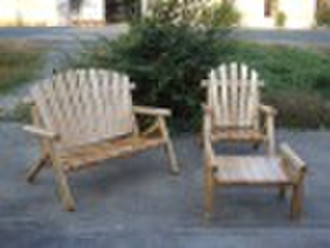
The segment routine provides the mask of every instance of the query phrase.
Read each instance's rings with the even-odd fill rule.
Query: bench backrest
[[[234,62],[229,64],[223,64],[211,71],[207,80],[202,81],[202,85],[207,88],[207,103],[213,110],[213,126],[220,128],[249,128],[258,129],[259,116],[258,115],[258,106],[260,101],[259,96],[259,88],[263,85],[263,81],[259,81],[257,72],[244,64]]]
[[[46,128],[52,131],[57,132],[60,136],[59,146],[63,148],[68,148],[95,142],[105,139],[109,139],[128,134],[133,131],[133,119],[131,91],[133,87],[127,76],[106,70],[92,69],[86,70],[79,69],[58,73],[54,73],[51,82],[43,82],[33,87],[32,92],[32,96],[40,114],[41,120]]]

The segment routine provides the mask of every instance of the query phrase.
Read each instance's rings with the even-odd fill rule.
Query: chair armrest
[[[49,139],[53,139],[54,140],[59,139],[59,135],[54,132],[46,130],[42,128],[34,126],[28,125],[27,125],[23,127],[23,130],[35,135],[45,138]]]
[[[133,106],[133,112],[135,112],[137,114],[143,115],[160,116],[169,116],[171,115],[171,111],[167,109],[163,108],[158,108],[143,106]]]
[[[274,116],[277,114],[277,110],[271,106],[261,104],[260,106],[259,104],[259,109],[262,113],[266,113],[264,114]]]
[[[299,157],[297,153],[293,151],[291,147],[288,144],[284,143],[280,145],[280,154],[284,162],[284,164],[289,170],[291,175],[295,180],[296,181],[301,181],[304,175],[307,171],[307,167],[305,162]]]

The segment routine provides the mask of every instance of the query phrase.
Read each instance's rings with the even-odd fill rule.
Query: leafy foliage
[[[93,53],[87,53],[79,64],[81,66],[93,64],[95,66],[110,68],[126,73],[138,85],[135,94],[135,100],[140,104],[153,105],[172,108],[174,114],[175,126],[182,131],[198,126],[200,104],[202,100],[200,81],[205,78],[209,70],[220,62],[222,55],[226,52],[227,44],[225,40],[229,31],[228,29],[219,29],[220,26],[228,28],[232,23],[226,17],[222,20],[218,16],[219,23],[215,26],[214,19],[207,21],[207,17],[200,18],[200,12],[191,12],[188,5],[179,0],[171,0],[164,2],[159,2],[150,16],[132,24],[129,32],[113,42],[103,38],[98,43]],[[200,7],[201,13],[206,13],[209,7]],[[214,17],[223,13],[219,11]],[[228,2],[224,7],[228,10]]]

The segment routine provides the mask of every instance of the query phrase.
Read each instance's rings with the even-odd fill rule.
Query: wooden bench
[[[170,168],[173,173],[178,173],[179,169],[177,160],[167,127],[165,118],[170,116],[171,112],[167,109],[133,105],[132,91],[135,87],[126,75],[111,71],[93,68],[70,70],[59,73],[55,73],[50,81],[41,82],[33,87],[31,92],[33,124],[24,126],[24,130],[38,137],[40,141],[41,157],[29,171],[27,176],[28,182],[33,182],[39,173],[46,165],[51,164],[54,172],[56,181],[63,206],[70,211],[75,210],[75,202],[72,196],[66,173],[75,171],[95,164],[106,159],[122,157],[147,150],[151,148],[164,147],[169,158]],[[151,120],[150,124],[145,127],[140,127],[137,116]]]

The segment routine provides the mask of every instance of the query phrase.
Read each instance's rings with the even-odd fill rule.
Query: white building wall
[[[315,23],[315,15],[317,6],[316,1],[317,0],[279,0],[279,10],[283,11],[286,15],[287,16],[286,25],[284,25],[288,28],[298,29],[305,28],[311,28]]]
[[[69,0],[0,0],[0,26],[17,25],[26,25],[33,26],[37,25],[46,26],[58,26],[69,25],[73,22],[88,23],[105,23],[105,0],[85,0],[81,9],[77,14],[70,13],[69,6]],[[314,15],[316,11],[316,0],[279,0],[278,9],[286,14],[287,18],[285,28],[292,28],[296,29],[313,27],[314,21]],[[235,5],[242,15],[241,26],[255,28],[275,28],[275,17],[264,17],[264,0],[235,0]],[[141,0],[143,12],[146,13],[147,9],[147,3],[155,0]],[[213,0],[217,2],[222,0]]]
[[[93,22],[97,23],[97,22],[101,23],[105,21],[105,0],[85,0],[80,10],[77,14],[72,17],[75,21],[86,22]]]
[[[278,11],[283,11],[287,17],[286,19],[285,28],[296,29],[302,29],[311,28],[314,23],[314,18],[316,10],[316,0],[278,0]],[[245,27],[258,28],[275,28],[276,15],[274,15],[271,17],[265,17],[264,14],[265,0],[236,0],[235,4],[237,8],[240,12],[242,16],[241,22],[241,26]]]
[[[240,25],[244,27],[253,27],[266,28],[270,28],[273,26],[273,22],[272,18],[266,18],[264,15],[264,0],[236,0],[235,3],[236,7],[241,14],[241,21]]]
[[[72,20],[75,19],[82,22],[86,21],[87,22],[103,23],[105,18],[104,0],[85,0],[81,9],[78,14],[74,15],[70,13],[69,4],[69,0],[0,0],[0,26],[15,26],[19,25],[30,26],[62,26],[71,25]]]

